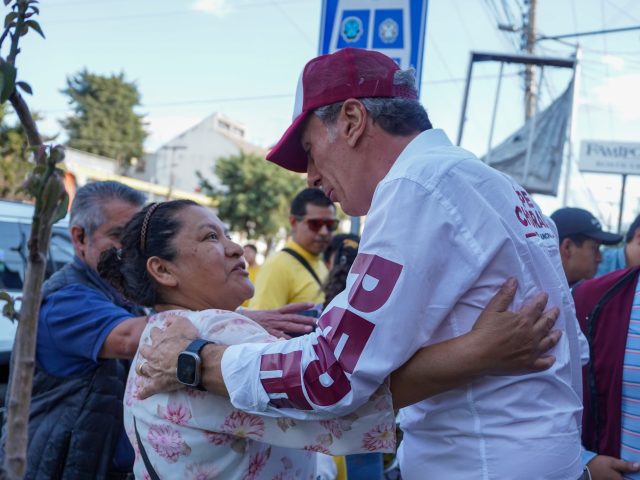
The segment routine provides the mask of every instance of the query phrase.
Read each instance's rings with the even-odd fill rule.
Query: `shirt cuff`
[[[268,344],[239,344],[229,346],[225,349],[221,362],[222,376],[232,404],[236,408],[247,412],[260,414],[266,410],[269,402],[269,398],[260,381],[260,363],[261,353]]]
[[[587,463],[592,460],[596,455],[597,457],[597,453],[589,451],[583,448],[582,451],[582,462],[585,467],[586,467]]]

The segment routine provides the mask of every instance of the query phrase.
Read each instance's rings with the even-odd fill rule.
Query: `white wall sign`
[[[579,167],[580,171],[607,173],[628,174],[633,174],[640,175],[640,143],[585,140],[581,142],[579,162]]]

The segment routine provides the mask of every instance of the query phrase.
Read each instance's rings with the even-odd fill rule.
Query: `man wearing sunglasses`
[[[276,308],[291,302],[303,302],[308,301],[321,305],[325,299],[321,288],[327,276],[327,270],[320,256],[328,246],[332,237],[332,233],[338,226],[335,207],[329,198],[318,188],[307,188],[298,193],[291,203],[290,213],[291,237],[283,249],[267,259],[256,280],[254,296],[249,304],[251,309]]]

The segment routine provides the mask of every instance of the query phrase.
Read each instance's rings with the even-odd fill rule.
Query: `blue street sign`
[[[427,12],[428,0],[323,0],[320,36],[319,54],[331,53],[346,47],[363,48],[380,51],[392,58],[404,69],[412,67],[416,70],[417,83],[420,85]]]

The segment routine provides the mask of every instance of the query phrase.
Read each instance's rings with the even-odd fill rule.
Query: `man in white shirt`
[[[388,376],[423,346],[439,347],[447,354],[427,364],[432,371],[457,367],[457,380],[450,376],[426,395],[430,382],[407,385],[418,392],[414,401],[438,393],[401,411],[404,439],[399,452],[402,476],[407,479],[579,479],[582,473],[579,427],[581,411],[581,367],[575,314],[559,257],[556,234],[524,189],[462,149],[453,146],[442,131],[433,129],[418,99],[412,72],[402,72],[392,60],[379,53],[348,49],[317,58],[307,63],[299,83],[293,123],[267,158],[287,169],[308,173],[308,185],[320,187],[350,215],[368,215],[358,256],[350,272],[345,291],[333,300],[319,320],[319,329],[311,335],[269,345],[208,346],[202,351],[204,387],[229,396],[237,408],[262,414],[303,418],[329,417],[349,413],[363,403]],[[468,373],[474,366],[459,363],[469,352],[457,343],[474,332],[474,323],[502,282],[513,275],[520,286],[513,305],[519,309],[533,292],[548,291],[551,303],[561,310],[555,327],[564,332],[552,352],[556,361],[549,369],[521,376],[484,376]],[[141,350],[148,361],[138,367],[152,382],[145,394],[172,386],[167,383],[168,372],[175,369],[176,348],[189,342],[175,333],[156,336],[153,347]],[[392,384],[410,383],[402,376],[392,377]]]

